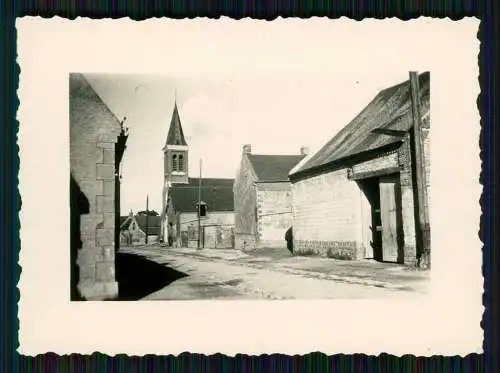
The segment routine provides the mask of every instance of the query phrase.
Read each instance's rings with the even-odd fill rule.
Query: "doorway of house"
[[[400,181],[399,174],[393,174],[381,177],[379,183],[380,187],[380,213],[382,229],[382,260],[386,262],[392,262],[403,263],[403,259],[402,226],[402,215],[401,202]]]
[[[399,174],[391,174],[378,177],[374,177],[357,180],[358,185],[368,201],[371,215],[368,223],[371,234],[371,240],[369,244],[373,250],[373,259],[384,262],[403,263],[403,258],[401,200],[399,178]]]
[[[368,216],[363,222],[367,227],[369,231],[369,237],[364,245],[372,247],[371,248],[372,255],[367,256],[381,262],[382,258],[382,230],[380,212],[380,196],[379,179],[375,177],[363,179],[357,180],[358,185],[365,196],[368,202],[369,207]]]

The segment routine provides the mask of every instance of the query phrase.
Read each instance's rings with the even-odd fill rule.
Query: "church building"
[[[234,248],[234,204],[233,189],[234,179],[212,178],[189,178],[189,147],[186,141],[182,127],[177,102],[175,104],[165,144],[162,150],[164,155],[164,182],[162,194],[161,230],[160,241],[168,243],[168,225],[173,224],[175,235],[174,240],[177,246],[185,247],[216,248]],[[198,213],[201,209],[200,219],[198,221]],[[201,199],[201,208],[198,207]]]

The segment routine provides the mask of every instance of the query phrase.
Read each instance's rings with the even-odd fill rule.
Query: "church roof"
[[[177,104],[175,103],[170,125],[165,145],[187,145],[183,132],[180,118],[177,106]]]
[[[348,124],[340,131],[317,152],[291,175],[295,175],[306,171],[342,161],[362,153],[380,148],[401,141],[401,137],[389,135],[392,133],[403,133],[409,130],[413,125],[411,103],[411,96],[409,80],[383,90]],[[421,105],[423,115],[430,110],[430,72],[425,72],[419,75],[419,81]],[[428,126],[427,119],[422,125]]]
[[[234,179],[202,178],[201,200],[206,203],[208,212],[213,211],[234,211],[234,200],[233,187]],[[189,178],[188,184],[173,184],[170,190],[170,195],[175,211],[180,212],[196,212],[199,198],[199,178]]]
[[[266,155],[248,154],[248,158],[256,174],[259,181],[268,182],[287,181],[290,170],[306,156],[304,155]]]
[[[159,216],[148,216],[147,219],[147,226],[148,226],[147,230],[147,234],[150,235],[158,235],[160,234],[161,226],[161,217]],[[146,216],[142,215],[136,215],[135,218],[136,221],[141,230],[146,233]]]

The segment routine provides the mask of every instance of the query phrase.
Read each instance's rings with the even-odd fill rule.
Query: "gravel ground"
[[[274,250],[261,250],[260,252],[244,253],[234,250],[217,250],[173,249],[161,247],[157,245],[123,248],[122,252],[138,255],[188,275],[159,290],[142,299],[155,300],[231,299],[344,299],[362,298],[401,297],[411,296],[416,293],[426,293],[429,272],[406,271],[405,267],[368,261],[343,261],[313,257],[293,257],[286,251]]]

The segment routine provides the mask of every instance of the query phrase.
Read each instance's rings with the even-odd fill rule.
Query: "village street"
[[[344,261],[326,258],[293,256],[284,249],[270,249],[246,253],[236,250],[172,248],[151,244],[132,247],[122,247],[119,254],[145,259],[169,270],[169,278],[165,278],[164,286],[140,298],[146,300],[236,299],[346,299],[361,298],[402,297],[426,292],[429,272],[409,271],[406,267],[369,261]],[[127,276],[134,277],[134,268],[128,268]]]

